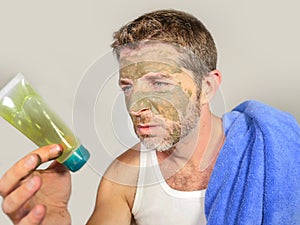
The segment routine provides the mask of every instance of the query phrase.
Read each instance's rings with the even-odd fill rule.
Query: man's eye
[[[159,81],[155,81],[154,83],[153,81],[153,86],[158,87],[165,87],[169,85],[169,83]]]
[[[131,94],[130,93],[132,89],[132,85],[125,85],[127,86],[122,86],[121,88],[125,95]]]

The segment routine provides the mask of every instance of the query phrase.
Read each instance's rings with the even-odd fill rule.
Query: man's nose
[[[138,117],[145,113],[147,113],[149,110],[149,108],[142,108],[138,110],[133,110],[135,109],[130,110],[130,114],[133,116]]]
[[[137,99],[133,102],[132,103],[129,109],[129,113],[133,116],[141,116],[143,114],[149,113],[149,112],[151,108],[151,101],[147,98],[142,98],[137,100]]]

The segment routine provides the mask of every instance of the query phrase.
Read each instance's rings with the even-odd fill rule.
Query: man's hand
[[[62,225],[67,224],[71,224],[70,217],[67,207],[71,190],[71,177],[69,171],[62,165],[54,161],[46,170],[38,170],[36,169],[40,164],[56,158],[63,152],[62,148],[58,145],[50,145],[38,149],[25,156],[7,171],[0,180],[0,194],[3,198],[2,209],[10,218],[14,224],[21,225],[58,224]]]

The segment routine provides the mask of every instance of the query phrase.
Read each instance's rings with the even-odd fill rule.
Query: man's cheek
[[[179,121],[179,118],[186,116],[186,111],[190,102],[189,96],[182,90],[180,86],[174,88],[174,89],[170,91],[151,93],[153,92],[138,92],[131,96],[126,98],[126,102],[127,108],[129,112],[140,112],[143,110],[150,110],[153,115],[161,115],[167,119],[174,121]]]
[[[130,112],[138,112],[143,113],[143,117],[147,115],[150,111],[152,116],[158,117],[159,116],[172,121],[178,121],[179,119],[179,115],[178,111],[176,107],[173,103],[164,98],[151,96],[152,97],[145,97],[135,102],[132,102],[132,104],[127,103],[127,107]]]
[[[177,108],[169,101],[162,99],[158,98],[156,99],[152,99],[152,103],[153,109],[151,109],[151,110],[155,109],[154,114],[154,115],[159,116],[159,115],[166,119],[171,121],[178,122],[180,117]]]

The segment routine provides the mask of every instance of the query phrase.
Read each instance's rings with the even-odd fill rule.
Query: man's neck
[[[167,177],[185,167],[190,166],[196,168],[200,171],[204,171],[211,166],[214,162],[222,146],[224,139],[224,134],[222,124],[222,120],[211,113],[209,107],[205,105],[202,109],[201,114],[198,125],[191,133],[176,144],[176,146],[168,151],[164,152],[157,152],[157,156],[163,173]]]

